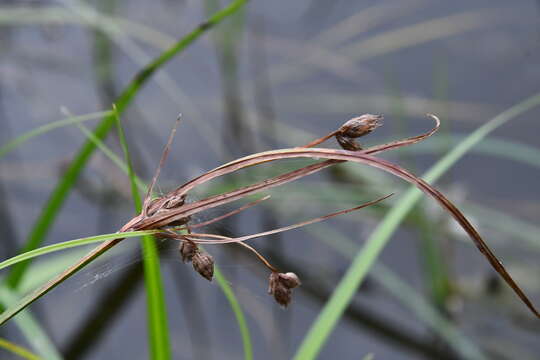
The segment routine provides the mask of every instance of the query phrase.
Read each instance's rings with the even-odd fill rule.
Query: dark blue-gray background
[[[185,115],[160,181],[164,191],[246,152],[299,145],[311,136],[323,135],[354,115],[368,112],[385,114],[385,126],[365,140],[370,143],[416,134],[432,125],[421,115],[429,111],[441,115],[445,134],[467,134],[502,111],[539,91],[540,61],[540,11],[537,1],[337,1],[251,1],[247,6],[234,55],[239,101],[231,116],[225,103],[231,93],[215,44],[221,40],[210,32],[173,60],[139,94],[123,118],[140,173],[149,180],[177,113]],[[96,59],[94,26],[96,2],[2,1],[2,9],[13,6],[35,7],[36,12],[52,9],[72,15],[59,22],[48,21],[44,15],[32,20],[0,18],[0,139],[2,143],[24,132],[62,117],[61,106],[78,115],[102,110],[141,67],[205,18],[204,1],[116,1],[114,13],[100,18],[112,45],[111,75],[105,85],[97,80],[104,59]],[[144,288],[140,285],[96,343],[80,357],[72,340],[90,313],[107,318],[108,303],[99,303],[138,262],[130,259],[127,266],[117,266],[114,257],[69,281],[31,307],[58,346],[74,358],[147,358]],[[513,295],[478,295],[492,271],[476,249],[462,241],[439,239],[447,245],[453,276],[462,287],[454,321],[464,336],[497,359],[532,358],[540,349],[536,341],[538,328]],[[76,127],[66,127],[35,138],[0,160],[2,258],[13,256],[26,237],[64,166],[85,139]],[[236,359],[242,357],[242,346],[235,318],[217,284],[207,282],[177,260],[163,262],[174,359]],[[209,249],[230,281],[248,317],[256,359],[290,359],[323,305],[312,295],[297,289],[291,309],[278,309],[266,292],[266,272],[256,260],[215,247]],[[538,169],[502,158],[470,153],[441,180],[441,187],[458,204],[467,200],[535,224],[538,220]],[[47,244],[116,230],[133,215],[126,177],[97,152],[77,189],[70,196],[47,239]],[[305,231],[283,234],[272,253],[303,270],[302,281],[328,294],[346,269],[349,262]],[[239,235],[287,224],[357,203],[355,198],[322,205],[290,188],[275,191],[274,210],[254,210],[217,229]],[[418,359],[423,355],[374,332],[360,320],[344,317],[325,346],[320,358],[358,359],[371,352],[378,359]],[[404,304],[374,282],[356,296],[354,304],[432,347],[438,337]],[[402,230],[395,234],[380,259],[423,297],[429,293],[419,255],[418,230]],[[492,235],[500,255],[533,292],[538,289],[537,250],[507,235],[479,226],[489,243]],[[494,136],[538,148],[538,110],[530,111],[494,132]],[[354,214],[363,221],[333,220],[326,224],[348,235],[359,244],[367,238],[381,216]],[[386,156],[421,174],[452,144],[441,142],[441,152]],[[24,343],[15,326],[9,325],[3,335]],[[251,244],[271,250],[274,239],[259,239]],[[242,132],[231,131],[230,119],[242,120]],[[405,184],[384,176],[401,193]],[[211,31],[235,31],[230,22]],[[331,182],[324,174],[305,181]]]

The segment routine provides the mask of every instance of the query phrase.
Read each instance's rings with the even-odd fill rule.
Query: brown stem
[[[301,147],[305,148],[309,148],[317,145],[326,141],[336,135],[339,131],[340,130],[336,130],[318,139],[314,140],[311,142]]]
[[[273,272],[279,272],[279,270],[269,263],[269,261],[255,249],[249,245],[243,242],[239,242],[238,244],[248,249],[256,255],[263,264],[267,267]]]

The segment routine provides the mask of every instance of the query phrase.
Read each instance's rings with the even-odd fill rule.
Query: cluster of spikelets
[[[388,198],[391,194],[355,207],[291,225],[255,234],[233,238],[214,234],[196,234],[192,230],[210,224],[237,213],[266,200],[269,196],[264,197],[221,216],[202,223],[190,224],[191,215],[238,200],[307,176],[339,163],[350,162],[363,164],[381,169],[410,183],[438,202],[457,222],[467,233],[476,246],[494,269],[536,317],[540,318],[540,313],[462,212],[443,194],[424,180],[398,165],[374,155],[420,142],[434,134],[440,128],[440,121],[435,115],[427,114],[437,124],[429,131],[419,135],[369,147],[365,149],[357,142],[358,138],[369,133],[381,125],[382,116],[366,114],[347,121],[338,129],[302,147],[266,151],[246,156],[229,162],[204,173],[180,186],[162,197],[152,199],[151,194],[167,155],[177,127],[172,130],[157,170],[148,189],[141,213],[130,220],[118,231],[120,237],[106,241],[95,248],[73,265],[27,296],[14,307],[4,313],[0,323],[4,323],[31,303],[48,292],[73,275],[84,266],[122,241],[121,233],[142,230],[158,230],[158,236],[173,238],[180,241],[179,253],[185,262],[192,262],[194,269],[208,280],[212,280],[214,271],[214,259],[198,245],[235,243],[254,253],[263,264],[271,271],[268,291],[280,305],[285,306],[291,303],[292,290],[300,285],[300,280],[296,274],[289,272],[283,272],[274,267],[256,250],[244,242],[251,239],[290,230],[321,221],[375,204]],[[186,194],[198,186],[218,177],[235,172],[241,169],[273,161],[294,158],[326,159],[258,182],[247,186],[190,203],[185,202]],[[312,147],[334,137],[343,150]]]
[[[353,118],[345,123],[337,130],[322,138],[316,140],[305,147],[310,147],[316,145],[334,136],[341,147],[346,150],[357,151],[362,149],[361,145],[357,142],[357,138],[369,133],[381,125],[382,116],[376,115],[366,114],[359,117]],[[302,284],[301,283],[298,276],[292,272],[283,273],[279,271],[251,247],[243,243],[239,243],[254,252],[271,270],[269,281],[268,293],[273,296],[276,302],[280,305],[285,307],[289,305],[292,299],[292,290]],[[195,271],[211,282],[214,272],[214,260],[212,256],[205,251],[199,248],[196,243],[186,236],[175,236],[176,233],[170,233],[168,237],[173,237],[180,240],[179,252],[181,257],[184,262],[191,262]],[[186,225],[186,229],[189,231],[190,227]],[[187,223],[189,219],[184,222]]]

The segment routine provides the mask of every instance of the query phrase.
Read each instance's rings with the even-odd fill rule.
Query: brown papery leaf
[[[236,171],[245,167],[264,163],[268,161],[260,159],[260,156],[268,152],[262,152],[235,160],[220,166],[201,175],[188,182],[167,194],[166,197],[184,195],[197,186],[220,176]],[[415,144],[433,135],[440,127],[440,120],[434,115],[428,114],[429,117],[434,120],[436,124],[434,128],[423,134],[405,139],[371,147],[357,152],[363,154],[374,155],[381,152]],[[321,166],[320,170],[341,161],[329,160],[315,165]],[[252,162],[246,165],[245,162],[257,157],[258,161]],[[277,151],[286,151],[290,149],[269,151],[269,153],[273,153]],[[311,146],[305,146],[296,149],[300,149]]]
[[[366,164],[383,170],[401,178],[414,185],[428,195],[437,200],[442,207],[450,213],[471,238],[479,250],[487,259],[492,266],[532,312],[540,319],[540,314],[532,303],[506,270],[502,263],[493,253],[474,227],[457,207],[440,192],[422,179],[397,165],[385,160],[369,155],[365,151],[355,152],[343,150],[321,149],[309,149],[298,148],[272,151],[257,154],[253,156],[244,158],[235,162],[231,165],[235,168],[247,167],[262,162],[293,158],[325,158],[331,161],[348,161]],[[329,163],[326,161],[321,163],[308,166],[264,181],[250,186],[206,199],[187,205],[185,211],[181,216],[185,216],[194,213],[216,206],[221,205],[248,195],[295,180],[320,170],[320,165]]]
[[[187,204],[176,212],[169,212],[149,218],[137,217],[133,219],[124,226],[121,231],[127,231],[131,229],[142,229],[157,228],[195,213],[236,200],[259,189],[266,189],[286,183],[311,174],[346,160],[331,159],[295,170],[250,186],[235,190],[228,193],[214,196],[191,204]],[[190,190],[215,178],[234,172],[243,168],[281,159],[287,158],[287,154],[280,157],[280,153],[285,153],[292,151],[302,151],[306,148],[294,148],[262,152],[235,160],[212,170],[192,180],[167,194],[164,198],[185,196]],[[372,147],[365,150],[353,152],[357,154],[374,154],[414,144],[434,134],[440,128],[440,121],[436,116],[428,114],[436,123],[435,127],[428,132],[420,135]],[[325,149],[329,151],[340,151],[338,150]],[[298,156],[302,158],[311,156]]]

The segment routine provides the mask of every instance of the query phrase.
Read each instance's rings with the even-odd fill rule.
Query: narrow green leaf
[[[108,147],[87,128],[82,124],[77,124],[80,130],[84,133],[87,138],[91,141],[118,167],[127,175],[129,176],[129,169],[126,163],[119,157]],[[146,191],[146,186],[141,179],[134,174],[136,184],[139,190]]]
[[[344,276],[303,340],[295,356],[297,360],[315,359],[331,333],[365,277],[386,244],[403,219],[421,197],[421,192],[416,189],[411,188],[392,209],[372,234],[358,253]],[[533,108],[540,105],[540,94],[536,94],[503,112],[476,130],[455,147],[436,163],[423,177],[427,182],[434,182],[440,177],[475,145],[491,132],[508,121]]]
[[[167,312],[164,294],[162,277],[160,269],[159,256],[154,237],[147,235],[142,237],[141,241],[143,256],[143,263],[147,305],[148,328],[151,358],[158,360],[165,360],[171,358],[171,350],[167,320]],[[123,150],[128,168],[128,172],[131,186],[132,196],[134,201],[136,214],[141,213],[142,209],[142,201],[137,186],[130,154],[125,136],[116,107],[113,105],[115,120],[117,127],[121,146]]]
[[[93,153],[96,147],[92,141],[88,140],[83,145],[51,194],[30,232],[23,251],[29,251],[38,247],[46,236],[76,180]],[[127,86],[115,102],[119,115],[123,112],[132,101],[140,89],[158,69],[184,50],[204,33],[230,15],[234,13],[248,1],[246,0],[237,0],[216,13],[185,36],[140,71]],[[7,279],[9,285],[15,287],[20,283],[30,263],[24,262],[13,268]],[[103,139],[107,135],[114,123],[114,116],[107,114],[94,131],[94,135],[99,139]]]
[[[36,352],[45,359],[49,360],[58,360],[62,358],[58,350],[57,350],[44,329],[42,328],[29,311],[22,311],[18,317],[14,321],[25,337],[30,345],[34,350]],[[6,286],[0,286],[0,302],[4,306],[10,306],[16,302],[19,296]]]
[[[217,266],[215,266],[214,273],[216,281],[222,290],[230,305],[235,315],[236,320],[238,324],[243,344],[244,352],[244,358],[247,360],[253,359],[252,343],[247,323],[241,307],[225,277],[220,271]],[[82,125],[78,126],[96,145],[99,149],[103,151],[106,156],[123,171],[129,174],[129,166],[117,156],[99,139],[98,139]],[[74,240],[58,244],[59,245],[63,244],[67,245],[78,246],[83,243],[83,240],[95,242],[92,238],[88,238],[88,240],[84,239]],[[140,190],[146,191],[147,187],[136,176],[135,179]],[[102,241],[115,238],[114,234],[111,234],[111,236],[99,241]],[[148,233],[153,234],[157,232],[156,230],[149,230]],[[142,233],[140,232],[133,232],[131,233],[121,233],[123,234]],[[42,249],[44,250],[49,247],[37,249],[38,250]],[[0,269],[2,269],[2,263],[0,263]]]
[[[18,356],[28,360],[37,360],[41,359],[39,357],[23,347],[22,347],[7,340],[2,338],[0,338],[0,347]]]
[[[96,236],[81,238],[57,243],[39,248],[23,253],[0,262],[0,270],[24,261],[32,259],[36,257],[71,248],[97,243],[103,242],[107,240],[115,239],[119,237],[119,233],[112,233],[110,234],[104,234]],[[147,230],[145,231],[141,231],[125,232],[120,235],[124,238],[129,238],[138,237],[146,235],[151,235],[160,232],[156,230]]]
[[[216,265],[214,268],[214,276],[228,301],[230,306],[234,313],[236,320],[238,324],[242,339],[243,344],[244,356],[245,360],[253,360],[253,351],[251,337],[249,329],[242,310],[240,305],[232,289],[226,279],[221,272],[219,268]]]
[[[62,250],[71,248],[105,241],[114,239],[118,237],[117,233],[106,234],[78,239],[63,242],[43,247],[15,256],[0,263],[0,270],[19,262],[43,255]],[[252,345],[250,334],[241,307],[225,277],[216,266],[215,273],[215,279],[227,298],[235,315],[241,334],[244,349],[245,359],[249,360],[253,358]],[[127,164],[115,154],[99,139],[83,125],[79,124],[81,131],[116,165],[127,174],[129,174],[129,168]],[[159,232],[158,230],[147,230],[121,233],[123,237],[128,238],[138,237],[138,236],[155,234]],[[136,178],[139,190],[146,191],[146,187],[140,179]]]
[[[54,129],[74,124],[79,124],[85,121],[97,119],[111,114],[111,111],[105,111],[101,112],[97,112],[78,116],[71,116],[65,119],[56,121],[40,126],[29,131],[21,135],[1,146],[0,147],[0,158],[4,156],[25,142],[32,138],[37,136],[42,135]]]
[[[403,281],[389,269],[380,263],[376,263],[373,267],[372,275],[386,290],[398,300],[421,321],[431,328],[434,333],[442,339],[459,355],[464,359],[474,360],[484,360],[485,358],[482,353],[466,334],[461,333],[458,327],[446,318],[423,297],[416,292],[413,288]],[[352,260],[359,249],[359,245],[331,227],[317,226],[303,229],[311,234],[332,248],[346,258]]]

